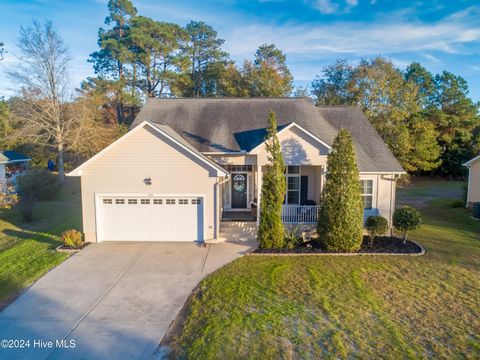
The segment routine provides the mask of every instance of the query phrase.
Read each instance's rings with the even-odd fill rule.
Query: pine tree
[[[269,127],[267,131],[266,151],[267,151],[269,164],[262,178],[262,184],[260,210],[260,220],[258,232],[259,248],[280,248],[284,247],[284,229],[281,218],[282,206],[286,190],[286,183],[284,175],[285,166],[279,141],[277,135],[277,121],[274,112],[271,111],[268,119]]]
[[[351,135],[346,129],[341,129],[334,141],[331,152],[328,156],[326,182],[322,192],[317,230],[319,236],[319,240],[329,251],[350,252],[358,250],[362,244],[363,210],[359,179],[359,172],[356,164],[354,148]]]

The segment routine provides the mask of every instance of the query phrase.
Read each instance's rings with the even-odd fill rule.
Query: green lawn
[[[178,331],[167,344],[173,348],[172,356],[196,359],[227,359],[240,358],[261,359],[332,358],[445,359],[460,358],[479,359],[480,349],[480,223],[469,218],[465,208],[451,208],[452,201],[461,198],[463,182],[421,181],[398,191],[398,196],[403,203],[421,196],[430,199],[421,206],[425,224],[410,237],[426,247],[426,255],[419,257],[384,257],[380,256],[344,257],[244,257],[226,266],[204,280],[187,304],[184,319],[177,324]]]
[[[65,260],[68,255],[55,252],[55,248],[60,244],[60,233],[69,228],[81,229],[81,209],[80,204],[79,181],[75,178],[67,178],[65,185],[59,194],[52,200],[38,203],[34,212],[34,222],[24,223],[15,208],[9,211],[0,213],[0,309],[6,305],[24,288],[39,278],[52,268]]]

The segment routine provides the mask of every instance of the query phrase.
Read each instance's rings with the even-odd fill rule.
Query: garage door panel
[[[171,196],[164,196],[144,197],[133,195],[129,196],[102,196],[96,201],[98,241],[203,241],[203,198],[188,196],[183,197]]]

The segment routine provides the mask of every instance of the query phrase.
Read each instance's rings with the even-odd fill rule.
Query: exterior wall
[[[364,174],[360,173],[360,180],[367,179],[373,180],[373,201],[372,205],[373,209],[371,212],[366,214],[366,216],[371,215],[380,215],[386,218],[391,226],[393,213],[395,208],[396,192],[396,184],[395,175],[373,174]]]
[[[308,184],[307,199],[309,200],[313,200],[318,204],[319,199],[319,195],[318,192],[319,187],[317,183],[320,183],[320,178],[317,177],[317,170],[316,172],[317,167],[311,166],[301,166],[300,171],[300,175],[303,176],[308,176]]]
[[[468,194],[468,200],[469,205],[475,202],[480,202],[480,161],[476,161],[471,164],[469,171]]]
[[[0,164],[0,189],[4,188],[3,187],[6,183],[5,165],[4,164]]]
[[[294,127],[278,134],[279,140],[286,165],[326,165],[328,152],[328,149],[323,145],[298,129]],[[264,165],[268,163],[265,145],[262,145],[253,152],[257,154],[257,164]]]
[[[83,229],[87,241],[96,243],[95,198],[95,194],[192,194],[204,196],[205,240],[214,238],[215,222],[215,184],[217,180],[216,173],[206,165],[177,145],[153,130],[146,127],[112,148],[84,169],[81,177]],[[151,177],[152,184],[149,186],[144,184],[143,179]]]
[[[204,154],[206,155],[210,158],[216,162],[221,165],[254,165],[257,163],[257,159],[256,155],[246,155],[228,154],[216,155]]]

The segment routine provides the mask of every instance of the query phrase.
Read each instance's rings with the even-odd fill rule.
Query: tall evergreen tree
[[[242,67],[238,67],[233,64],[229,64],[221,74],[218,92],[218,95],[224,96],[243,97],[278,97],[289,96],[293,89],[292,82],[293,78],[286,64],[286,57],[281,50],[277,48],[274,44],[265,44],[260,46],[255,55],[254,61],[245,60]]]
[[[346,129],[341,129],[333,142],[332,150],[328,156],[326,181],[321,196],[317,231],[319,236],[319,240],[329,251],[348,252],[359,250],[362,242],[363,220],[363,207],[359,179],[359,172],[357,167],[354,147],[351,134]]]
[[[256,52],[252,68],[250,72],[251,96],[264,97],[274,97],[289,96],[293,88],[293,78],[286,64],[286,57],[284,53],[273,44],[262,44]]]
[[[117,115],[119,123],[124,123],[126,119],[125,108],[126,104],[132,105],[134,101],[131,96],[132,93],[126,90],[128,83],[128,65],[132,63],[134,59],[133,53],[130,50],[131,45],[129,41],[129,31],[132,19],[136,17],[137,11],[130,0],[109,0],[108,5],[109,15],[105,20],[105,24],[112,27],[107,30],[100,28],[98,34],[98,43],[100,50],[95,52],[90,55],[91,59],[88,61],[93,62],[95,73],[116,83]]]
[[[416,83],[419,89],[418,96],[418,102],[422,108],[427,108],[431,107],[435,91],[435,84],[433,75],[424,67],[420,64],[416,62],[412,62],[411,64],[407,66],[404,76],[406,81]]]
[[[282,206],[286,191],[286,183],[284,174],[285,170],[285,164],[283,158],[279,141],[277,135],[277,121],[274,112],[270,111],[268,122],[266,148],[269,164],[262,178],[262,183],[259,219],[258,239],[260,248],[281,248],[285,246],[284,229],[281,217],[282,211]]]
[[[438,140],[443,149],[442,156],[442,166],[437,173],[444,176],[461,176],[465,174],[465,168],[461,165],[471,157],[475,155],[476,144],[476,139],[474,138],[475,130],[480,124],[480,118],[479,113],[480,107],[480,103],[474,103],[468,96],[468,86],[466,81],[461,77],[445,71],[441,74],[437,74],[434,79],[435,83],[434,107],[428,113],[429,120],[435,125],[439,135]]]
[[[185,96],[201,97],[206,96],[213,96],[217,94],[218,79],[222,71],[227,64],[228,54],[220,48],[225,40],[217,38],[217,32],[209,25],[204,22],[191,21],[185,28],[189,35],[189,40],[184,53],[189,57],[191,66],[190,75],[191,83],[184,91]]]
[[[136,16],[132,21],[129,37],[132,49],[135,54],[136,63],[140,66],[141,79],[138,82],[140,88],[147,97],[158,97],[175,95],[177,91],[176,86],[181,77],[181,73],[187,71],[188,61],[188,57],[181,53],[180,49],[184,47],[188,37],[186,31],[176,24],[155,21],[149,18],[141,16]]]

